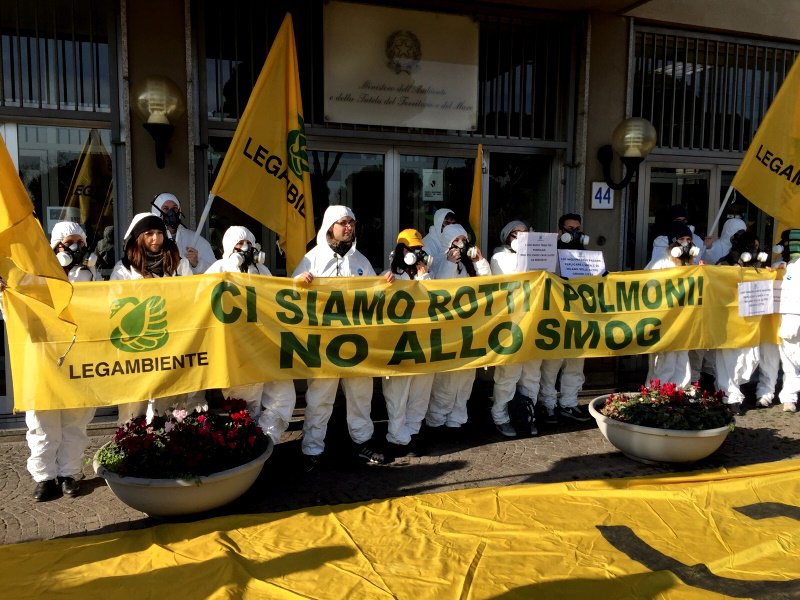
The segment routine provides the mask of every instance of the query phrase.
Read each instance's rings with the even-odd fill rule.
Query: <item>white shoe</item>
[[[758,400],[756,404],[760,407],[768,408],[772,406],[772,400],[766,397],[763,397]]]
[[[782,408],[783,412],[797,412],[797,404],[794,402],[790,402],[788,403],[784,403]]]

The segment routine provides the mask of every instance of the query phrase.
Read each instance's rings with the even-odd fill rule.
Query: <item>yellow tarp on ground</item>
[[[145,530],[0,547],[0,564],[4,573],[0,596],[10,598],[168,598],[437,598],[653,598],[800,598],[800,459],[725,470],[645,478],[478,489],[272,514],[223,517],[199,522],[164,525]]]

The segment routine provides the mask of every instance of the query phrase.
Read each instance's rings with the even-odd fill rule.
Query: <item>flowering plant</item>
[[[683,389],[673,383],[662,383],[658,380],[651,380],[649,386],[642,386],[638,392],[627,392],[612,394],[607,398],[600,411],[605,416],[623,422],[648,427],[678,430],[700,430],[711,429],[733,424],[733,417],[723,401],[726,395],[724,391],[718,390],[712,393],[700,389],[698,383]]]
[[[202,476],[232,468],[249,462],[265,452],[268,446],[268,439],[247,410],[245,401],[237,399],[225,399],[221,411],[175,409],[165,416],[154,416],[149,424],[144,416],[133,418],[118,428],[113,441],[102,448],[97,455],[98,463],[109,471],[126,476],[162,479],[187,478]]]

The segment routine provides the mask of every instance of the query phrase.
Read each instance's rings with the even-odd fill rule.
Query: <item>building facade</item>
[[[167,190],[179,196],[187,226],[195,226],[257,76],[286,12],[291,12],[295,28],[315,215],[319,218],[328,204],[348,204],[357,214],[359,247],[379,269],[385,267],[397,232],[409,226],[427,232],[434,210],[447,206],[466,223],[478,144],[484,149],[481,238],[485,254],[499,244],[499,229],[511,219],[523,219],[538,231],[553,231],[562,212],[581,212],[592,249],[603,250],[608,270],[639,269],[645,265],[662,216],[671,204],[684,204],[697,233],[710,233],[724,195],[758,125],[800,49],[800,36],[794,27],[800,8],[794,0],[776,0],[763,7],[742,1],[511,0],[507,2],[378,2],[159,0],[33,0],[0,4],[0,131],[47,232],[60,217],[82,221],[105,271],[119,258],[122,237],[133,213],[149,210],[154,195]],[[657,128],[657,144],[626,189],[606,194],[597,153],[620,121],[629,116],[645,117]],[[163,169],[156,165],[155,142],[135,108],[144,85],[155,75],[176,83],[184,108],[171,118]],[[215,247],[229,224],[247,224],[267,249],[274,248],[275,235],[219,199],[203,231]],[[743,216],[769,244],[774,233],[772,220],[741,197],[734,197],[721,217]],[[13,394],[8,376],[0,382],[0,414],[11,412]],[[282,259],[269,251],[272,272],[286,272]],[[623,175],[615,160],[614,177]]]

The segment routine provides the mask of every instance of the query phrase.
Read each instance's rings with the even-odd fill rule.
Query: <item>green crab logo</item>
[[[142,301],[133,297],[128,297],[115,300],[111,305],[111,317],[116,319],[117,325],[113,330],[110,336],[111,343],[121,351],[130,352],[144,352],[158,349],[165,345],[169,336],[166,319],[165,300],[159,296],[152,296]],[[127,307],[127,311],[122,310]]]
[[[299,129],[288,131],[287,140],[287,145],[288,165],[292,172],[302,181],[303,172],[309,172],[308,157],[306,147],[306,140],[304,124],[302,116],[298,115],[298,119]]]

